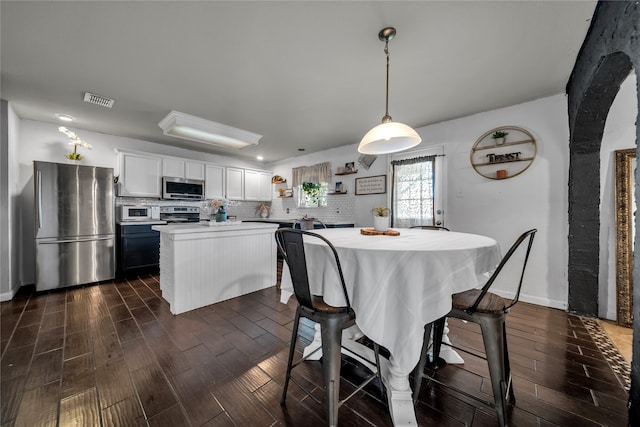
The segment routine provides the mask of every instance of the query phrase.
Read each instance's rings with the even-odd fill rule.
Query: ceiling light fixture
[[[56,116],[60,119],[58,120],[69,122],[73,121],[73,117],[71,116],[70,115],[57,113]]]
[[[362,139],[358,147],[358,152],[365,154],[387,154],[405,150],[421,143],[421,138],[414,129],[407,125],[399,122],[393,122],[388,113],[389,99],[389,56],[388,43],[396,36],[396,30],[392,27],[386,27],[380,31],[378,36],[380,40],[385,42],[385,46],[384,51],[386,55],[386,106],[385,115],[382,119],[382,123],[369,131]]]
[[[167,135],[203,143],[211,144],[223,147],[241,149],[251,145],[257,145],[262,135],[257,134],[200,118],[176,111],[171,111],[168,115],[159,122],[158,126],[163,129],[163,133]]]

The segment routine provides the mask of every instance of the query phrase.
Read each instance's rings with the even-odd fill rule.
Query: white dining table
[[[386,386],[392,420],[395,426],[417,425],[408,376],[419,361],[425,325],[446,315],[452,308],[452,294],[475,288],[483,285],[502,258],[498,243],[490,237],[465,233],[415,229],[397,229],[401,235],[363,235],[358,227],[313,230],[328,239],[338,251],[351,305],[355,312],[357,328],[370,339],[389,350],[390,358],[381,360],[383,381]],[[328,304],[339,307],[345,304],[335,263],[326,245],[318,239],[304,237],[311,294],[321,295]],[[288,270],[285,265],[281,282],[281,301],[286,303],[293,293],[293,288]],[[371,352],[366,348],[343,336],[343,344],[357,354]],[[317,338],[310,346],[318,346],[319,332]]]

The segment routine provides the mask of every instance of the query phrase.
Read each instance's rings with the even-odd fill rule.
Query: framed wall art
[[[386,193],[386,175],[381,175],[377,176],[374,176],[362,178],[355,178],[355,185],[356,186],[355,193],[357,195],[380,194]]]

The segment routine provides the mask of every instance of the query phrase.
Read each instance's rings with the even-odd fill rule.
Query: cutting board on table
[[[395,236],[399,236],[400,232],[395,230],[389,229],[386,231],[380,231],[376,230],[373,228],[364,228],[360,230],[360,231],[362,235],[380,235]]]

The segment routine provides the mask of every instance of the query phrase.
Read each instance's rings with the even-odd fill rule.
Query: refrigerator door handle
[[[37,219],[38,225],[38,229],[42,228],[42,174],[40,170],[38,170],[37,173],[37,178],[38,198],[37,202],[38,204]]]
[[[68,243],[87,242],[98,241],[111,240],[114,238],[112,237],[106,236],[108,237],[98,237],[86,238],[72,239],[58,240],[42,241],[38,241],[39,244],[53,244]]]

